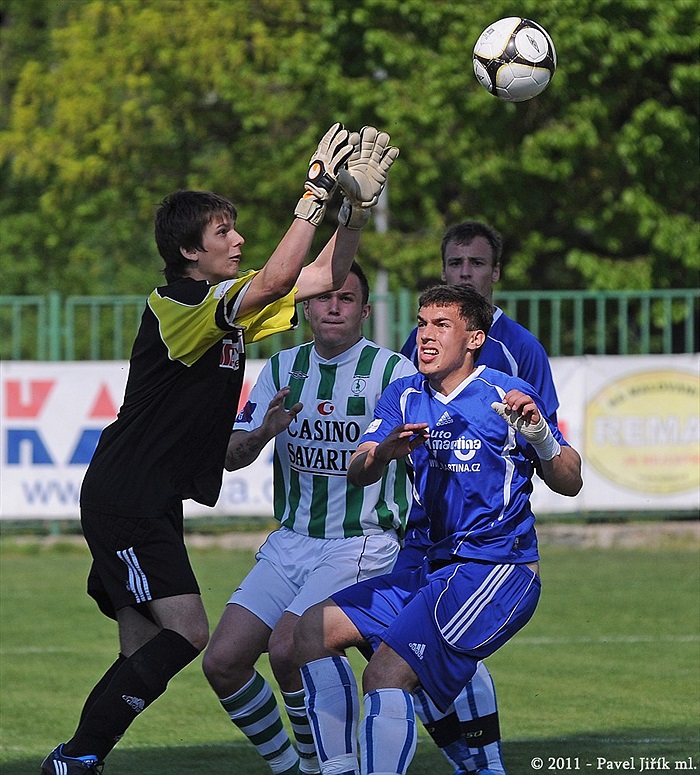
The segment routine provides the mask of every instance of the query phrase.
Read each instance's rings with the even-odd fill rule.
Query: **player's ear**
[[[302,302],[304,316],[307,321],[309,320],[309,304],[308,300],[306,300]]]
[[[198,261],[198,253],[197,249],[193,248],[194,249],[188,249],[182,246],[181,245],[180,250],[181,254],[189,261]]]
[[[470,346],[475,349],[482,347],[484,343],[486,338],[486,333],[482,330],[476,330],[471,332]]]
[[[492,273],[492,282],[495,283],[499,281],[501,273],[501,266],[499,262],[493,266]]]
[[[370,315],[371,311],[371,306],[370,304],[366,304],[363,308],[361,317],[361,321],[362,323],[366,322]]]

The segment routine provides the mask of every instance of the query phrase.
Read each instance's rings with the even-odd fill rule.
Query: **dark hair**
[[[354,274],[358,279],[361,287],[362,297],[362,304],[363,306],[367,304],[369,300],[369,282],[364,272],[360,266],[356,261],[353,261],[348,274]]]
[[[458,306],[460,316],[472,330],[482,330],[487,336],[493,320],[493,308],[490,302],[476,290],[468,286],[460,285],[456,286],[442,285],[436,285],[425,290],[419,297],[419,308],[430,306],[444,307],[449,306]]]
[[[227,215],[235,222],[237,215],[236,208],[227,198],[211,192],[182,190],[168,195],[160,204],[155,216],[155,239],[158,250],[165,263],[163,273],[168,282],[187,276],[188,259],[182,255],[181,248],[203,250],[203,232],[216,215]]]
[[[489,243],[492,250],[494,266],[500,264],[502,253],[502,239],[500,235],[496,230],[484,223],[477,221],[467,221],[450,227],[443,237],[441,246],[442,262],[444,268],[447,248],[449,243],[455,243],[459,245],[469,245],[476,237],[484,237]]]

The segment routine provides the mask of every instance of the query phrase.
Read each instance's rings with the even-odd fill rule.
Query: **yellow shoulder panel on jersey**
[[[196,362],[214,343],[222,338],[226,331],[217,324],[217,311],[222,303],[227,304],[241,292],[257,272],[250,271],[237,278],[210,287],[205,297],[200,301],[190,304],[168,297],[164,297],[153,291],[149,297],[148,304],[158,321],[161,339],[166,347],[170,359],[179,361],[189,366]],[[292,292],[260,310],[250,311],[238,317],[234,305],[233,318],[228,321],[232,328],[238,326],[245,329],[245,338],[248,343],[261,340],[270,335],[293,327],[295,316],[295,300],[296,287]]]
[[[244,335],[246,343],[257,342],[273,334],[291,329],[296,327],[295,306],[295,297],[297,290],[296,286],[289,294],[259,310],[250,311],[235,319],[236,324],[246,329]]]

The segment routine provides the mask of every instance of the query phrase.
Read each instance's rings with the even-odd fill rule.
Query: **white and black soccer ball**
[[[542,26],[531,20],[520,17],[508,17],[497,21],[486,28],[476,42],[473,54],[473,67],[477,80],[491,93],[504,101],[521,102],[539,95],[549,84],[556,70],[557,60],[555,48],[551,37]]]

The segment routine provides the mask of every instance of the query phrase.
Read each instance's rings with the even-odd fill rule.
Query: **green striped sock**
[[[298,771],[298,757],[284,728],[274,695],[269,685],[259,673],[255,672],[253,678],[244,686],[231,696],[220,700],[222,705],[235,725],[244,733],[253,744],[258,752],[268,763],[274,775],[296,775]]]
[[[310,723],[306,711],[304,701],[305,694],[303,689],[292,693],[282,692],[286,710],[290,721],[300,759],[300,774],[320,773],[320,769],[312,735]]]

